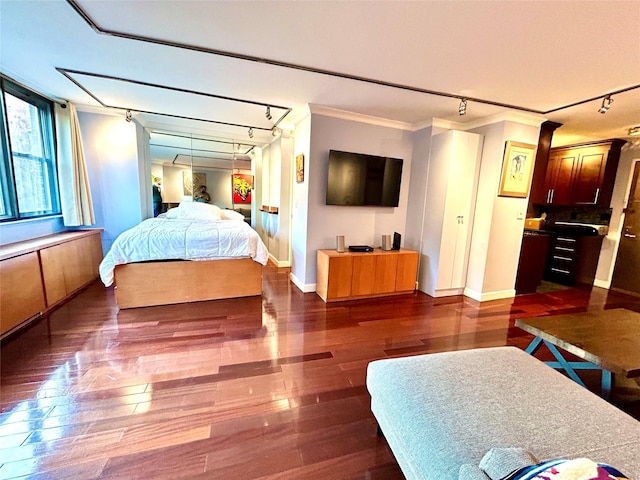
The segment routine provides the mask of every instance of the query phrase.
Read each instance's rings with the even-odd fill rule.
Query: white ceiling
[[[627,129],[640,123],[640,87],[613,95],[613,105],[607,114],[596,113],[604,95],[640,85],[640,1],[309,1],[123,1],[77,0],[77,5],[98,27],[95,31],[69,1],[29,1],[0,0],[0,72],[52,98],[70,100],[80,109],[104,109],[79,84],[106,105],[131,109],[136,120],[148,127],[204,133],[260,145],[271,140],[270,128],[290,108],[280,127],[302,116],[310,104],[391,120],[412,129],[436,119],[469,124],[511,109],[469,100],[466,116],[458,116],[459,97],[465,97],[543,112],[591,99],[586,103],[540,116],[564,124],[554,135],[554,145],[610,138],[627,138]],[[253,140],[248,137],[248,128],[221,124],[255,125]],[[265,118],[265,104],[271,105],[273,120]],[[175,116],[212,120],[217,123],[180,119]],[[139,111],[157,112],[164,115],[143,114]],[[425,93],[438,91],[451,97]],[[123,115],[123,110],[109,109]]]

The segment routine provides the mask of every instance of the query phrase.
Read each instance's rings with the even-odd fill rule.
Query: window
[[[5,79],[1,79],[2,95],[0,101],[0,111],[2,118],[0,125],[1,142],[0,147],[0,220],[5,221],[59,214],[60,210],[57,176],[56,154],[54,141],[53,108],[52,102]]]

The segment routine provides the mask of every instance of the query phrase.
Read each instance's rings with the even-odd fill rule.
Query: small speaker
[[[401,234],[394,232],[393,239],[393,244],[392,249],[395,250],[400,250],[401,238]]]
[[[382,240],[381,249],[384,250],[392,250],[392,236],[390,235],[382,235]]]
[[[337,236],[336,237],[336,251],[341,253],[345,251],[345,239],[344,235],[339,235]]]

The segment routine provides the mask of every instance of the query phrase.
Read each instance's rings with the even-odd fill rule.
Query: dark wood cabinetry
[[[598,143],[577,145],[550,149],[544,177],[542,188],[538,185],[532,189],[532,203],[540,205],[575,206],[592,206],[609,207],[621,148],[625,141],[617,139]]]
[[[594,282],[603,236],[577,236],[562,234],[556,234],[552,240],[545,275],[546,279],[565,285],[586,284],[590,285]]]

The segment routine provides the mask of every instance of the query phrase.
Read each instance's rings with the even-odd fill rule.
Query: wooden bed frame
[[[170,261],[134,263],[115,266],[115,294],[118,305],[121,309],[191,302],[258,295],[262,295],[262,265],[249,258],[201,261]]]

